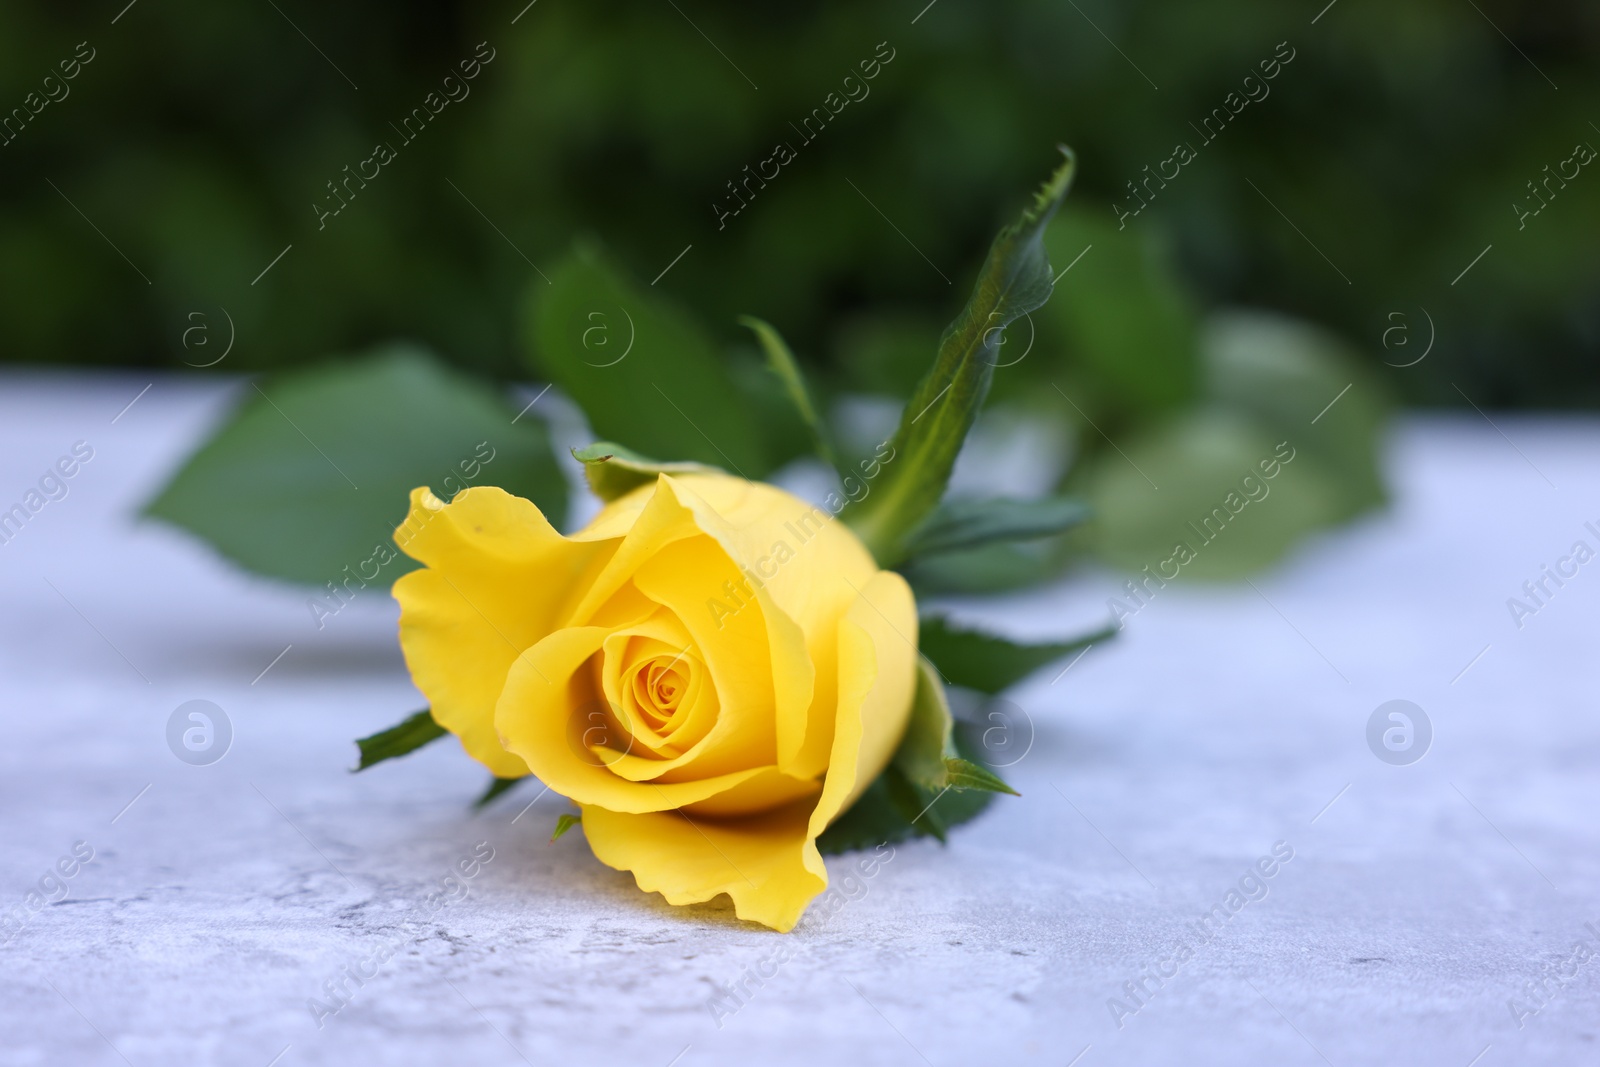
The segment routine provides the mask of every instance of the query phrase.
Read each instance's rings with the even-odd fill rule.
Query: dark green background
[[[752,5],[701,0],[539,1],[510,25],[522,4],[255,1],[218,5],[162,0],[90,4],[10,4],[0,14],[0,108],[16,107],[83,40],[97,56],[0,156],[0,358],[18,363],[183,365],[218,351],[182,347],[186,327],[232,315],[238,339],[223,371],[308,363],[394,337],[423,341],[457,364],[508,379],[530,376],[520,348],[519,301],[538,264],[547,271],[587,234],[645,285],[690,243],[693,247],[656,288],[693,309],[724,341],[744,341],[734,315],[754,312],[781,328],[825,389],[907,389],[962,300],[991,233],[1048,169],[1056,142],[1072,144],[1082,165],[1072,208],[1103,230],[1126,181],[1157,162],[1284,40],[1297,57],[1127,230],[1099,236],[1161,250],[1195,309],[1241,304],[1279,309],[1332,328],[1374,363],[1414,358],[1432,316],[1438,343],[1421,365],[1382,373],[1410,401],[1462,404],[1456,385],[1484,407],[1591,405],[1600,394],[1592,362],[1600,332],[1600,176],[1589,167],[1520,232],[1512,204],[1581,140],[1600,147],[1600,94],[1595,78],[1600,6],[1568,2],[1339,0],[1312,25],[1325,0],[1109,3],[1104,0],[939,0],[912,25],[924,2]],[[746,164],[755,164],[884,40],[896,51],[863,101],[851,105],[721,233],[711,205]],[[312,206],[347,163],[353,166],[485,39],[496,60],[321,233]],[[1097,300],[1077,310],[1085,337],[1135,329]],[[1384,351],[1383,331],[1403,321],[1413,346]],[[1495,247],[1453,288],[1450,281],[1490,242]],[[289,243],[294,248],[253,288],[250,281]],[[69,198],[137,267],[120,257],[65,199]],[[893,338],[926,338],[900,359]],[[1074,352],[1041,352],[1041,372]]]

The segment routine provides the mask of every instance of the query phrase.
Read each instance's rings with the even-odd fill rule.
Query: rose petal
[[[792,930],[808,902],[828,887],[827,869],[814,843],[817,836],[866,789],[887,764],[906,726],[915,682],[916,611],[913,596],[901,576],[882,571],[864,584],[839,626],[837,720],[827,776],[816,804],[797,803],[756,816],[712,818],[678,812],[628,814],[584,804],[584,832],[596,857],[612,867],[632,871],[641,890],[660,892],[672,904],[702,903],[724,892],[732,898],[737,916],[783,931]]]
[[[553,791],[583,805],[599,805],[621,813],[658,811],[706,801],[762,775],[781,775],[771,764],[675,782],[628,781],[610,766],[620,759],[638,759],[630,754],[609,753],[585,742],[585,735],[598,727],[604,737],[604,726],[591,726],[591,712],[603,715],[604,701],[590,672],[580,670],[612,631],[602,627],[573,627],[551,634],[513,662],[496,710],[496,723],[505,748],[525,760],[528,769]]]
[[[763,610],[756,605],[719,619],[707,608],[707,600],[738,574],[723,548],[707,535],[681,540],[639,569],[634,579],[636,585],[656,602],[674,611],[675,621],[686,629],[694,651],[706,663],[726,725],[720,720],[704,747],[704,757],[690,762],[684,768],[702,773],[721,773],[735,768],[778,763],[775,736],[781,730],[785,714],[803,718],[805,705],[785,706],[779,697],[785,691],[774,676],[773,657]],[[809,697],[809,671],[794,670],[787,673],[789,686],[798,686],[792,675],[804,675],[805,697]],[[790,647],[789,654],[804,656],[803,647]],[[731,728],[736,721],[741,726],[736,736]]]
[[[533,503],[493,487],[471,487],[446,505],[425,488],[412,490],[410,515],[396,532],[396,542],[409,555],[428,566],[398,578],[392,592],[401,605],[399,640],[414,682],[428,700],[436,722],[459,736],[466,751],[500,777],[517,777],[528,773],[523,760],[503,750],[494,728],[494,709],[513,660],[558,624],[579,575],[606,546],[569,542],[553,529]]]
[[[692,514],[697,525],[720,543],[763,607],[777,698],[777,763],[788,773],[801,778],[818,776],[827,768],[835,711],[837,645],[833,628],[878,568],[861,543],[824,508],[807,504],[771,486],[713,473],[661,477]],[[718,583],[710,596],[726,596]]]
[[[809,832],[812,840],[860,796],[889,763],[908,723],[916,681],[917,618],[914,598],[904,578],[893,572],[879,572],[864,587],[839,627],[839,712],[823,795],[811,817]]]
[[[647,892],[660,892],[670,904],[683,905],[708,901],[724,892],[732,898],[737,916],[785,932],[793,928],[809,901],[826,888],[826,870],[814,870],[806,863],[806,850],[816,853],[806,836],[810,804],[803,803],[736,820],[711,820],[674,812],[624,814],[598,807],[583,806],[583,830],[596,857],[615,869],[633,871],[638,887]]]

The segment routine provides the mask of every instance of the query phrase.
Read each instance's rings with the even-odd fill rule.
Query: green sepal
[[[564,835],[575,826],[581,823],[581,814],[564,813],[558,816],[557,823],[549,842],[553,843]]]
[[[1064,532],[1085,522],[1092,512],[1083,501],[1072,497],[1049,497],[1032,500],[1005,498],[963,498],[944,502],[908,535],[905,551],[907,558],[973,548],[995,543],[1033,540]]]
[[[917,836],[931,836],[945,843],[949,828],[972,819],[985,808],[996,792],[1016,793],[1002,779],[980,764],[980,749],[969,742],[966,729],[958,729],[949,708],[943,683],[929,661],[919,657],[917,685],[906,733],[889,766],[817,840],[819,851],[831,855],[884,843],[893,843]]]
[[[1001,231],[991,247],[966,308],[944,332],[935,361],[905,407],[892,442],[897,459],[888,466],[873,494],[852,510],[849,521],[881,566],[891,566],[904,560],[908,535],[935,509],[943,495],[957,457],[985,399],[998,361],[999,339],[1005,326],[1044,304],[1054,284],[1042,241],[1043,230],[1067,194],[1074,172],[1074,156],[1063,146],[1063,160],[1016,222]]]
[[[603,441],[584,447],[571,449],[573,457],[583,464],[586,480],[597,497],[606,502],[613,501],[644,485],[653,484],[660,474],[721,473],[715,468],[693,462],[662,462],[647,458],[613,442]]]
[[[926,836],[933,836],[942,844],[947,844],[947,829],[941,814],[932,810],[942,790],[922,789],[898,767],[892,764],[882,775],[889,800],[895,811],[905,823],[909,831]]]
[[[946,828],[955,827],[971,820],[986,809],[1000,791],[991,789],[952,787],[946,790],[926,793],[930,814],[934,814]],[[984,751],[981,741],[981,730],[962,722],[956,722],[953,737],[953,745],[958,758],[974,765],[980,765]]]
[[[891,767],[909,783],[936,793],[945,789],[975,789],[1016,794],[1003,780],[979,765],[962,757],[954,742],[954,720],[948,703],[945,686],[936,669],[925,657],[919,656],[917,684],[906,732],[891,762]]]
[[[886,769],[851,807],[830,825],[815,842],[822,855],[836,855],[919,837],[933,837],[944,842],[950,829],[970,821],[987,808],[996,793],[978,789],[927,790],[910,782],[892,766]],[[977,763],[982,747],[970,737],[976,729],[958,721],[954,735],[955,748],[962,758]]]
[[[932,664],[920,654],[917,660],[917,675],[910,716],[902,739],[890,764],[910,781],[934,789],[943,788],[945,773],[945,758],[953,754],[952,741],[953,720],[940,678]]]
[[[833,855],[870,848],[883,843],[894,844],[918,835],[919,831],[902,815],[890,798],[886,772],[877,778],[847,811],[838,817],[815,841],[822,855]]]
[[[508,778],[494,777],[481,795],[473,803],[471,808],[475,811],[481,810],[500,796],[514,788],[523,781],[524,777]]]
[[[919,645],[922,652],[951,684],[989,694],[1001,692],[1046,665],[1070,653],[1115,636],[1119,629],[1114,625],[1066,641],[1024,645],[986,632],[955,627],[942,617],[925,617],[919,621]]]
[[[766,356],[769,368],[781,382],[790,400],[811,434],[816,454],[831,466],[837,468],[836,456],[826,430],[814,406],[802,373],[791,350],[775,327],[756,317],[747,315],[739,317],[738,322],[754,332]]]
[[[1001,792],[1016,796],[1022,795],[994,773],[982,765],[961,757],[950,757],[945,760],[946,779],[950,788],[961,790],[977,789],[992,792]]]
[[[428,708],[415,713],[397,725],[356,741],[360,755],[358,766],[353,770],[360,771],[382,761],[403,756],[431,742],[447,735],[448,731],[436,723]]]

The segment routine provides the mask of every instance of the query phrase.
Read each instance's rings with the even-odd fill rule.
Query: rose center
[[[687,668],[680,657],[657,656],[641,666],[634,677],[634,689],[639,709],[652,728],[663,735],[671,734],[680,704],[689,687]]]

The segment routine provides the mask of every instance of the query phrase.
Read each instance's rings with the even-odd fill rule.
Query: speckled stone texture
[[[1413,417],[1389,441],[1393,509],[1308,545],[1249,587],[1177,582],[1058,680],[1050,670],[1012,694],[1034,723],[1033,747],[1008,773],[1020,790],[949,842],[905,844],[824,923],[796,941],[737,922],[723,905],[674,910],[591,858],[579,831],[548,843],[564,802],[529,784],[472,816],[483,775],[449,742],[355,777],[350,741],[418,707],[393,639],[394,605],[375,590],[317,631],[299,590],[240,575],[180,533],[135,519],[136,510],[223,409],[233,387],[164,378],[112,423],[150,378],[10,376],[0,379],[0,507],[7,507],[79,439],[95,457],[0,553],[4,742],[0,750],[0,916],[0,1060],[7,1064],[624,1064],[633,1067],[720,1064],[1439,1064],[1457,1067],[1595,1062],[1600,961],[1575,959],[1574,943],[1600,944],[1600,859],[1596,631],[1600,563],[1587,565],[1518,630],[1505,602],[1600,522],[1600,424],[1576,419]],[[1120,579],[1095,573],[967,614],[1018,636],[1064,635],[1099,620]],[[1410,767],[1380,763],[1365,741],[1368,715],[1394,697],[1417,702],[1433,722],[1432,750]],[[215,701],[233,724],[232,750],[210,767],[180,763],[165,741],[168,715],[191,698]],[[1234,914],[1226,895],[1276,843],[1293,852]],[[31,910],[27,894],[61,862],[70,870],[63,899]]]

